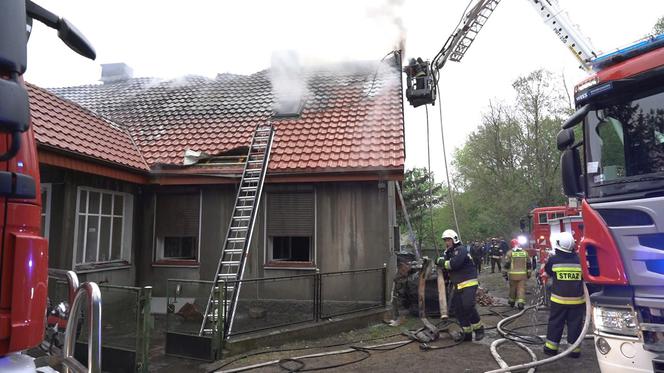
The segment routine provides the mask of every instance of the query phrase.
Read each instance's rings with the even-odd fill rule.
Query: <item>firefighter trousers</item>
[[[482,272],[481,271],[483,259],[482,257],[473,257],[473,261],[475,265],[476,269],[478,272],[478,274]]]
[[[499,273],[500,272],[502,271],[501,259],[499,258],[493,258],[492,256],[491,261],[491,273],[495,273],[494,272],[495,265],[497,265]]]
[[[567,342],[570,344],[574,343],[579,336],[583,326],[583,321],[585,313],[585,304],[573,305],[564,305],[551,301],[550,313],[545,344],[545,348],[553,352],[557,352],[564,328],[567,324]],[[580,352],[580,347],[573,352]]]
[[[453,295],[451,307],[463,330],[467,334],[481,327],[480,317],[475,304],[475,297],[478,286],[470,286],[459,290],[455,290]]]
[[[525,297],[526,279],[520,279],[514,280],[510,278],[509,283],[509,303],[512,304],[516,303],[519,304],[525,304]]]

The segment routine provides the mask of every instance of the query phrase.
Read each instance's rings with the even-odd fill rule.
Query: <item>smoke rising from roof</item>
[[[296,51],[279,51],[273,53],[271,60],[271,67],[269,73],[272,88],[273,108],[276,115],[298,115],[301,108],[303,100],[307,92],[307,85]]]

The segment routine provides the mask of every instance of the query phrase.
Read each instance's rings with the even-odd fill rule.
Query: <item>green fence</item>
[[[223,311],[221,306],[222,302],[218,302],[215,312],[216,322],[207,323],[206,327],[210,332],[200,334],[200,330],[207,302],[214,282],[210,281],[181,279],[167,279],[167,288],[166,343],[165,350],[167,355],[180,356],[205,360],[214,360],[221,357],[221,348],[223,340]],[[216,299],[222,299],[223,288],[219,288]]]
[[[153,325],[150,309],[152,287],[134,287],[103,284],[99,286],[102,296],[102,328],[101,332],[102,344],[102,370],[106,372],[123,372],[132,371],[140,373],[148,372],[150,337]],[[50,278],[49,285],[49,298],[53,306],[68,299],[68,286],[66,282],[60,279]],[[80,360],[86,360],[87,328],[82,327],[79,334],[75,351],[75,357]],[[82,325],[85,325],[87,315],[84,314]]]

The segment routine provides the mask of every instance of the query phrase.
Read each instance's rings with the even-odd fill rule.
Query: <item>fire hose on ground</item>
[[[581,344],[584,339],[589,328],[591,315],[591,307],[588,290],[584,283],[584,293],[586,313],[583,328],[577,340],[564,351],[554,356],[541,360],[537,360],[535,355],[529,347],[520,342],[515,342],[518,346],[528,352],[533,360],[532,362],[512,366],[508,366],[506,362],[501,357],[497,350],[497,346],[509,340],[506,338],[495,340],[490,347],[491,352],[494,358],[501,368],[496,370],[488,371],[484,373],[502,373],[514,371],[519,371],[528,369],[528,373],[533,373],[536,367],[554,362],[568,355]],[[502,326],[506,323],[521,316],[527,311],[536,305],[527,308],[516,314],[503,319],[497,324],[497,330],[503,337],[506,333],[502,330]]]

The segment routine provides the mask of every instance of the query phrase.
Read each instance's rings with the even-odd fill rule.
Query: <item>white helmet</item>
[[[562,232],[558,234],[553,236],[551,240],[552,241],[552,245],[554,249],[569,253],[573,252],[573,247],[574,249],[575,242],[574,238],[572,234],[568,232]]]
[[[450,229],[448,229],[443,232],[442,237],[443,240],[447,238],[449,238],[453,240],[454,244],[456,244],[460,243],[460,241],[457,234],[454,230]]]

